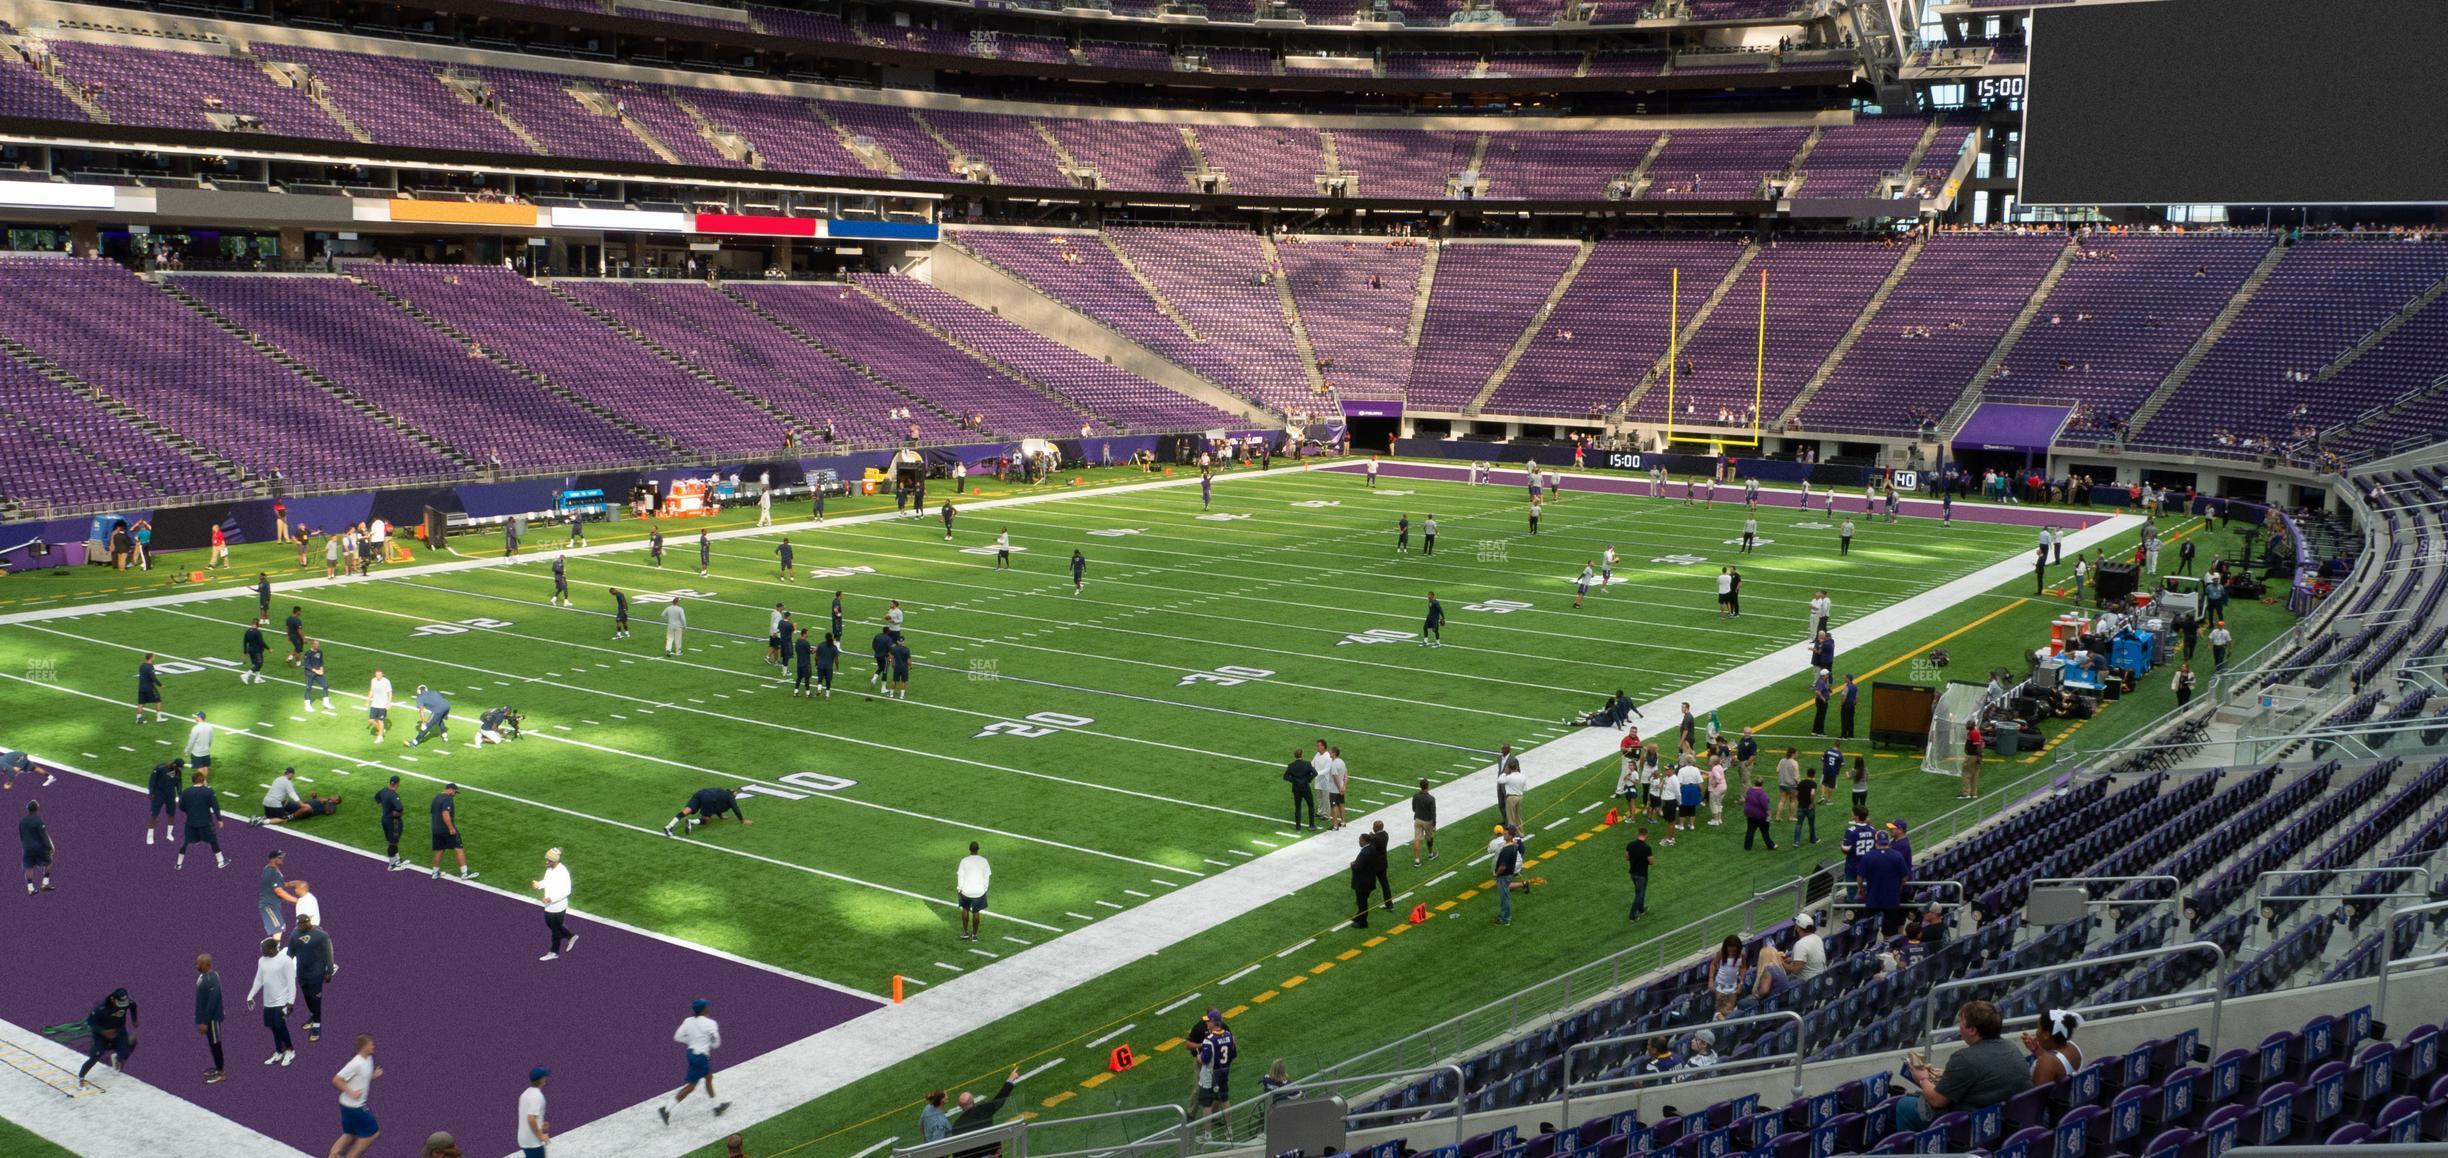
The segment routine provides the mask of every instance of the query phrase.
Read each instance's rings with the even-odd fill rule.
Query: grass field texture
[[[272,772],[294,763],[309,789],[350,800],[317,834],[379,848],[369,794],[396,771],[413,810],[405,853],[424,858],[415,814],[440,780],[457,780],[472,862],[505,878],[549,844],[565,848],[583,909],[877,994],[899,973],[924,983],[1021,951],[1296,840],[1279,771],[1294,747],[1324,737],[1350,762],[1357,815],[1485,765],[1497,745],[1535,746],[1619,686],[1644,703],[1643,732],[1663,733],[1675,704],[1651,700],[1800,640],[1810,593],[1830,591],[1837,625],[2031,548],[2030,528],[1863,520],[1850,558],[1815,514],[1763,510],[1759,553],[1735,556],[1742,509],[1579,493],[1548,505],[1541,534],[1528,535],[1520,489],[1283,471],[1225,479],[1204,511],[1195,484],[963,514],[949,543],[937,517],[798,529],[716,541],[711,576],[697,576],[693,523],[673,526],[661,569],[639,549],[568,561],[576,609],[550,607],[549,532],[514,566],[360,582],[276,596],[275,619],[296,605],[331,663],[334,715],[305,711],[276,631],[268,685],[242,685],[228,668],[254,600],[244,597],[0,627],[0,701],[13,707],[7,743],[133,781],[172,751],[194,709],[230,730],[215,745],[226,807],[243,816]],[[1394,883],[1442,915],[1406,933],[1331,934],[1350,898],[1334,878],[755,1130],[760,1152],[851,1153],[891,1135],[914,1138],[916,1094],[1063,1059],[1033,1078],[1013,1105],[1053,1116],[1184,1098],[1189,1066],[1165,1045],[1207,1004],[1239,1009],[1245,1094],[1274,1056],[1309,1069],[1647,936],[1622,922],[1621,834],[1593,830],[1612,762],[1532,793],[1529,812],[1550,886],[1521,899],[1516,926],[1498,930],[1474,867],[1492,800],[1446,800],[1447,856],[1420,871],[1396,848]],[[1839,672],[1905,665],[1943,638],[1966,679],[2040,641],[2063,600],[2032,597],[2028,575],[1837,663]],[[1743,854],[1737,819],[1662,856],[1651,898],[1661,928],[1707,913],[1809,867],[1812,848]],[[845,660],[831,700],[798,700],[764,659],[767,614],[777,600],[821,633],[833,591],[845,599]],[[395,708],[392,743],[374,747],[359,695],[377,666],[406,694],[426,682],[453,698],[455,744],[402,748],[414,712]],[[1808,741],[1807,676],[1714,709],[1728,730],[1759,723],[1765,748]],[[1877,814],[1923,817],[1952,806],[1953,785],[1900,752],[1873,761]],[[917,665],[906,702],[871,696],[867,644],[889,599],[901,600]],[[951,867],[974,838],[995,861],[994,910],[976,946],[955,941]],[[757,785],[747,829],[723,824],[681,841],[658,832],[694,787]],[[2057,739],[2061,754],[2110,743],[2168,705],[2161,680]],[[166,679],[171,724],[130,726],[135,664],[150,649],[180,672]],[[505,747],[465,748],[477,711],[499,702],[526,712],[529,738]],[[1572,609],[1574,575],[1610,543],[1621,553],[1616,585]],[[1724,562],[1743,566],[1745,616],[1717,617],[1713,575]],[[659,595],[687,607],[690,650],[664,659]],[[1442,649],[1410,639],[1432,588],[1452,616]],[[2251,605],[2233,617],[2241,651],[2277,630],[2278,610]],[[1107,1048],[1127,1039],[1148,1062],[1100,1081]],[[632,637],[612,639],[610,587],[632,597]],[[780,579],[771,551],[785,533],[797,548],[798,581]],[[1012,570],[996,571],[989,543],[1006,526],[1019,550]],[[1089,558],[1087,590],[1074,594],[1065,564],[1075,546]],[[1414,553],[1393,554],[1392,524],[1408,513]],[[1421,556],[1421,522],[1442,523],[1436,556]]]

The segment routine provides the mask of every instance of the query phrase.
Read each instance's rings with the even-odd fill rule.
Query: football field
[[[1930,620],[1835,666],[1867,674],[1977,626],[2000,633],[1955,641],[1968,680],[2027,645],[2063,601],[2027,598],[2033,525],[1910,517],[1893,524],[1861,514],[1846,557],[1823,510],[1763,505],[1756,553],[1737,554],[1745,512],[1733,487],[1712,506],[1568,487],[1532,534],[1519,481],[1472,487],[1441,468],[1366,482],[1355,470],[1281,470],[1224,475],[1205,506],[1195,478],[1043,496],[963,510],[955,521],[870,515],[725,533],[700,577],[694,525],[674,524],[658,567],[633,522],[615,523],[565,562],[573,608],[552,605],[555,534],[539,532],[515,565],[486,561],[284,589],[275,596],[267,683],[236,676],[251,593],[154,606],[101,606],[0,626],[5,743],[133,784],[173,752],[199,709],[216,725],[215,781],[232,816],[252,815],[261,784],[293,765],[307,793],[343,796],[341,812],[303,826],[313,837],[380,851],[370,794],[395,773],[410,804],[406,856],[425,863],[424,804],[443,781],[462,785],[458,819],[483,884],[519,893],[545,847],[561,847],[578,880],[577,909],[867,995],[918,994],[1263,860],[1314,835],[1293,829],[1282,769],[1296,747],[1340,746],[1357,818],[1486,768],[1496,749],[1547,744],[1619,687],[1643,705],[1642,733],[1667,738],[1680,692],[1801,642],[1811,594],[1829,592],[1840,649],[1851,621],[1898,608]],[[1331,980],[1312,963],[1366,970],[1355,946],[1318,942],[1351,908],[1339,872],[1291,883],[1179,947],[1098,965],[1097,981],[791,1117],[764,1149],[846,1154],[889,1136],[914,1139],[914,1096],[1027,1064],[1037,1071],[1013,1106],[1051,1115],[1178,1099],[1190,1079],[1161,1049],[1205,1004],[1238,1005],[1248,1092],[1274,1056],[1320,1065],[1432,1020],[1422,982],[1456,1010],[1623,945],[1620,837],[1574,881],[1522,899],[1526,952],[1436,929],[1446,945],[1304,1004],[1265,970]],[[1739,817],[1659,879],[1673,925],[1804,870],[1809,853],[1742,854]],[[821,638],[839,591],[846,639],[831,697],[794,697],[789,672],[767,663],[768,618],[778,603]],[[1481,852],[1492,796],[1440,799],[1449,856],[1422,871],[1393,849],[1402,906],[1449,899],[1479,881],[1445,872]],[[1764,748],[1814,751],[1798,664],[1742,702],[1694,704],[1729,729],[1762,724]],[[1614,771],[1600,760],[1532,800],[1568,849],[1588,840]],[[1880,813],[1942,811],[1954,785],[1897,753],[1879,762]],[[974,839],[995,866],[990,910],[977,943],[958,941],[952,869]],[[303,703],[278,622],[294,606],[330,665],[331,711]],[[914,661],[906,700],[881,695],[869,646],[897,599]],[[667,837],[661,830],[694,789],[739,790],[748,819]],[[130,725],[136,666],[147,651],[162,665],[170,723]],[[407,748],[419,683],[452,701],[450,739]],[[1934,590],[2021,558],[2021,584],[1916,606]],[[525,714],[523,740],[471,748],[477,715],[506,704]],[[378,667],[397,689],[389,742],[371,739],[363,694]],[[1574,608],[1575,576],[1612,546],[1615,580]],[[1090,1085],[1119,1041],[1159,1063]],[[1741,567],[1743,616],[1718,615],[1715,575]],[[663,609],[677,599],[688,617],[685,651],[665,657]],[[1449,615],[1441,648],[1419,645],[1431,591]],[[630,600],[631,635],[614,637],[613,589]],[[797,576],[779,575],[775,549],[789,539]],[[2114,713],[2136,726],[2157,709],[2137,703]],[[1012,565],[1000,569],[992,543],[1007,528]],[[1087,559],[1084,591],[1070,582],[1072,551]],[[1394,525],[1408,516],[1411,551],[1396,553]],[[2245,651],[2267,633],[2238,622]]]

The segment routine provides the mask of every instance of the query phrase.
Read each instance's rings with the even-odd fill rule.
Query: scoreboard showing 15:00
[[[2010,100],[2020,100],[2025,97],[2027,89],[2027,77],[2005,76],[1978,79],[1973,89],[1976,99],[1985,102],[2003,99]]]

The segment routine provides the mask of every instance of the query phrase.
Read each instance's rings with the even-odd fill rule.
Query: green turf
[[[46,1139],[5,1119],[0,1117],[0,1153],[16,1158],[70,1158],[73,1152],[50,1142]]]
[[[714,576],[697,578],[692,544],[655,571],[639,552],[570,562],[578,610],[550,608],[542,542],[519,567],[358,584],[289,596],[326,644],[341,714],[300,719],[290,668],[260,688],[210,670],[170,678],[168,708],[270,729],[219,741],[224,787],[242,798],[278,764],[296,763],[314,790],[368,794],[383,770],[459,781],[472,858],[480,868],[559,844],[580,874],[580,907],[878,993],[896,972],[928,981],[985,961],[951,938],[950,867],[973,837],[991,845],[998,914],[978,948],[1007,954],[1283,844],[1281,765],[1293,745],[1321,735],[1343,745],[1363,812],[1481,765],[1496,744],[1535,745],[1618,685],[1645,700],[1798,640],[1804,599],[1824,586],[1845,621],[2029,548],[2029,528],[1864,523],[1851,559],[1789,510],[1762,518],[1771,545],[1742,561],[1748,616],[1718,620],[1712,578],[1742,513],[1579,493],[1549,506],[1542,535],[1527,536],[1519,490],[1387,479],[1371,494],[1355,478],[1281,473],[1219,485],[1215,510],[1251,518],[1201,522],[1196,487],[1096,496],[966,516],[950,546],[935,519],[792,532],[803,581],[777,581],[768,536],[718,542]],[[1349,892],[1330,880],[756,1129],[759,1152],[847,1153],[913,1126],[917,1093],[1063,1057],[1014,1104],[1062,1115],[1180,1098],[1188,1065],[1162,1046],[1204,1005],[1243,1006],[1244,1094],[1277,1055],[1300,1073],[1732,903],[1805,867],[1807,851],[1742,854],[1736,824],[1704,831],[1662,860],[1652,897],[1661,929],[1623,927],[1619,833],[1562,847],[1509,930],[1488,927],[1492,897],[1459,898],[1484,880],[1467,871],[1422,894],[1452,914],[1369,949],[1344,933],[1276,958],[1345,915]],[[134,781],[184,728],[124,726],[136,655],[236,657],[242,599],[0,629],[3,701],[42,709],[10,742]],[[509,749],[372,749],[353,696],[379,664],[404,694],[419,680],[451,689],[463,723],[488,701],[523,707],[533,738]],[[2029,646],[2061,604],[2029,598],[2025,577],[1838,663],[1866,673],[1993,615],[1947,643],[1965,679]],[[846,591],[851,653],[832,701],[791,700],[762,661],[766,610],[779,598],[816,624],[833,589]],[[750,800],[755,825],[673,842],[653,833],[693,787],[798,771],[858,782],[801,800]],[[887,597],[903,600],[919,668],[907,703],[867,698],[865,645]],[[638,607],[632,640],[610,640],[608,584],[639,593],[690,588],[691,653],[664,661],[657,607]],[[1917,819],[1952,807],[1953,783],[1899,757],[1877,761],[1873,804]],[[2069,739],[2066,752],[2111,742],[2166,706],[2165,681],[2154,681]],[[1613,784],[1605,766],[1532,793],[1533,828],[1576,816]],[[1446,648],[1342,642],[1357,633],[1412,631],[1431,586],[1453,614]],[[1717,710],[1728,728],[1771,721],[1808,697],[1802,675]],[[1571,610],[1571,577],[1610,542],[1630,580]],[[1390,522],[1402,511],[1444,524],[1436,558],[1391,555]],[[1091,1088],[1109,1047],[1084,1044],[1125,1023],[1146,1065]],[[1024,548],[1015,574],[955,548],[987,545],[1000,525]],[[2274,631],[2278,613],[2256,605],[2233,617],[2246,651]],[[1024,737],[1005,723],[1050,711],[1095,722]],[[372,820],[350,809],[321,834],[374,845]],[[1075,595],[1060,570],[1074,545],[1092,559],[1088,591]],[[1487,800],[1451,800],[1446,831],[1468,835]],[[1397,890],[1430,880],[1396,850]],[[1766,727],[1769,746],[1808,727],[1798,715]],[[1198,1001],[1159,1018],[1153,1011],[1195,991]],[[1435,868],[1460,868],[1476,837]],[[1649,562],[1689,551],[1707,565]],[[1531,606],[1473,612],[1494,598]],[[810,568],[874,568],[822,578]]]

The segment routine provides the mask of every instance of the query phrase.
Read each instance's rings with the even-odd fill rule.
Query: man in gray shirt
[[[287,925],[285,904],[294,900],[286,887],[284,875],[284,854],[276,848],[269,853],[259,884],[258,907],[267,937],[278,937]]]
[[[1908,1060],[1905,1076],[1918,1090],[1902,1098],[1897,1113],[1897,1129],[1917,1131],[1945,1112],[1978,1109],[2003,1103],[2013,1094],[2031,1087],[2031,1070],[2023,1054],[2003,1039],[2002,1015],[1992,1003],[1976,1000],[1961,1005],[1958,1016],[1960,1036],[1966,1047],[1949,1057],[1943,1072]]]

